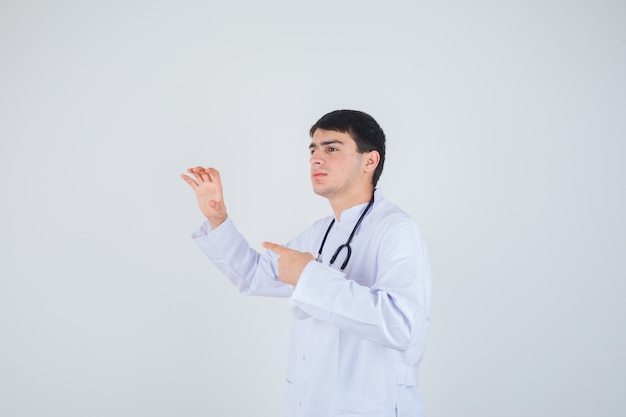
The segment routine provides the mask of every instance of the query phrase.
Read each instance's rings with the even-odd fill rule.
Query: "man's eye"
[[[329,152],[334,152],[338,150],[337,148],[333,147],[328,147],[327,150]]]

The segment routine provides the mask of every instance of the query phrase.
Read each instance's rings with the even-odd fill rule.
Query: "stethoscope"
[[[358,228],[366,214],[374,202],[374,195],[371,199],[358,220],[349,237],[345,244],[339,246],[333,255],[330,260],[329,265],[333,265],[337,257],[341,251],[345,248],[347,249],[347,255],[340,269],[342,271],[345,269],[350,259],[352,250],[350,244]],[[336,220],[333,218],[324,236],[320,247],[318,253],[316,260],[321,263],[321,255],[327,238]]]

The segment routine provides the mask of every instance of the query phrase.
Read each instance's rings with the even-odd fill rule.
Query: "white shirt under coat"
[[[429,260],[425,244],[415,223],[405,212],[386,200],[380,190],[376,190],[374,204],[364,218],[351,243],[352,251],[351,259],[343,272],[339,271],[347,252],[345,248],[331,267],[328,262],[338,247],[346,242],[367,203],[344,210],[329,233],[320,262],[312,261],[307,264],[295,288],[280,281],[277,276],[277,254],[269,251],[260,253],[252,249],[229,218],[212,232],[207,221],[191,235],[203,252],[230,280],[242,294],[291,298],[293,314],[285,398],[286,416],[319,417],[340,415],[394,417],[423,416],[423,406],[417,385],[418,368],[422,357],[430,320],[431,277]],[[333,217],[327,217],[316,222],[285,246],[316,255],[324,235]]]

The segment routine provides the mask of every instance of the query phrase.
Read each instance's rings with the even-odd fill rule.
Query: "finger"
[[[199,166],[196,168],[198,173],[204,181],[209,182],[212,180],[209,172],[209,168],[204,169],[206,168]]]
[[[207,170],[203,167],[199,166],[197,167],[188,169],[188,172],[192,174],[196,179],[198,183],[203,182],[209,182],[210,180],[210,175],[205,171]]]
[[[197,182],[188,176],[184,174],[180,174],[180,177],[191,186],[192,189],[194,189],[198,186]]]
[[[263,242],[262,245],[263,247],[280,255],[281,255],[285,253],[290,249],[284,247],[281,245],[275,243],[269,242]]]
[[[211,167],[206,169],[205,172],[210,175],[210,179],[214,182],[221,188],[221,177],[219,171],[216,169]]]

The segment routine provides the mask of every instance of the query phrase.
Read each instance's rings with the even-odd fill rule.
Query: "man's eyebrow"
[[[335,139],[332,140],[324,141],[320,143],[320,146],[325,146],[333,144],[339,144],[343,145],[344,144],[342,141]],[[314,143],[312,143],[309,145],[309,149],[312,149],[317,147],[318,146]]]

